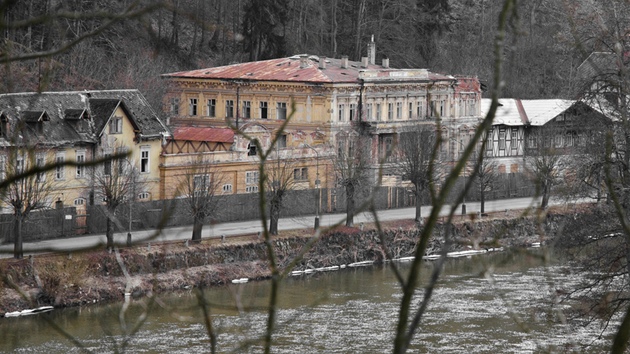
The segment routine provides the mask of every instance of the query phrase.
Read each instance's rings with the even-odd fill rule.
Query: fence
[[[48,239],[85,233],[105,233],[107,216],[105,205],[87,206],[86,212],[78,215],[75,208],[70,208],[33,212],[24,224],[24,241],[30,241]],[[192,225],[192,217],[184,199],[164,200],[120,205],[117,209],[114,228],[116,232],[178,226]],[[286,191],[281,218],[304,215],[315,214],[318,205],[317,200],[321,197],[321,213],[340,213],[345,211],[346,202],[343,188],[324,189],[296,190]],[[260,218],[259,197],[256,193],[220,196],[218,212],[206,219],[207,223],[251,220]],[[373,192],[376,210],[416,206],[416,200],[410,188],[402,187],[381,187],[361,189],[357,194],[357,207]],[[486,193],[486,200],[532,196],[535,192],[535,185],[522,174],[505,174],[498,177],[493,184],[494,188]],[[13,216],[9,214],[0,215],[0,235],[5,242],[12,242]],[[464,187],[465,179],[460,177],[446,201],[452,203]],[[479,187],[473,184],[467,194],[466,201],[480,201]],[[425,191],[422,197],[422,205],[430,204],[429,193]]]
[[[24,242],[34,241],[57,238],[76,234],[76,209],[73,207],[65,207],[67,208],[34,211],[29,214],[23,225],[22,233]],[[13,242],[14,218],[12,214],[0,214],[0,236],[2,240],[7,243]]]

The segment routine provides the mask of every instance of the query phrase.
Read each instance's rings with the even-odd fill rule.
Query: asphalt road
[[[25,256],[32,254],[46,252],[66,252],[102,246],[107,242],[104,234],[84,236],[24,243],[23,247]],[[223,223],[204,226],[202,237],[207,238],[247,234],[254,234],[262,230],[260,219],[250,221]],[[191,238],[192,226],[168,228],[160,230],[133,231],[132,236],[133,242],[154,242],[184,240]],[[538,205],[539,200],[534,198],[509,199],[486,201],[485,211],[490,212],[511,209],[523,209]],[[281,219],[279,223],[279,230],[313,228],[315,216],[313,215]],[[378,216],[380,221],[413,219],[415,215],[415,208],[380,210]],[[345,219],[345,214],[325,214],[320,217],[320,226],[324,227],[333,225]],[[13,244],[0,245],[0,258],[12,257]],[[355,216],[355,225],[365,222],[373,222],[373,217],[368,213],[363,213]],[[478,213],[481,204],[477,202],[466,203],[467,213]],[[114,239],[117,244],[125,245],[127,238],[127,232],[114,234]],[[428,216],[431,210],[431,206],[422,206],[422,216]],[[446,215],[449,209],[445,206],[439,215]],[[461,215],[461,206],[459,206],[455,215]],[[549,204],[562,204],[562,201],[553,201]]]

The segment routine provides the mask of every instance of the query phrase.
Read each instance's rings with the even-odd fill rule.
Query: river
[[[410,352],[442,353],[537,352],[604,352],[610,343],[611,328],[600,337],[600,324],[594,324],[584,327],[564,323],[564,308],[556,303],[556,291],[569,289],[582,275],[560,262],[544,263],[539,256],[542,250],[531,253],[496,253],[448,260],[428,311],[413,341]],[[282,287],[273,353],[390,353],[401,295],[392,271],[386,266],[369,266],[289,278]],[[46,320],[50,320],[62,328],[89,351],[100,352],[126,351],[136,353],[209,353],[209,340],[197,300],[192,291],[163,296],[151,307],[146,322],[134,336],[125,336],[120,320],[121,304],[104,305],[58,310],[28,317],[0,319],[0,351],[23,353],[56,353],[79,352],[76,345],[51,327]],[[205,290],[205,298],[212,303],[212,319],[218,334],[218,352],[262,352],[259,338],[265,329],[266,313],[261,309],[265,304],[270,282],[261,281]],[[125,316],[128,330],[143,311],[146,299],[133,302]],[[434,263],[425,262],[424,275],[430,271]],[[398,266],[404,270],[409,266],[403,263]]]

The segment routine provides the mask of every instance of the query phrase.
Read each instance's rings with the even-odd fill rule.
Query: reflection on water
[[[607,340],[597,338],[601,329],[596,325],[584,328],[562,324],[562,310],[555,302],[556,289],[567,289],[580,278],[568,268],[558,264],[543,265],[540,257],[523,253],[515,255],[504,253],[447,260],[441,282],[435,291],[431,305],[413,342],[410,352],[516,352],[581,350],[581,346],[590,344],[589,352],[605,349]],[[274,337],[274,353],[381,353],[391,351],[401,294],[391,271],[387,266],[357,268],[288,279],[281,289],[277,331]],[[29,352],[78,352],[75,345],[55,331],[43,319],[50,319],[82,343],[86,349],[97,352],[113,352],[116,348],[136,353],[204,353],[209,351],[208,335],[196,297],[191,293],[162,296],[151,310],[147,321],[134,337],[123,337],[119,318],[120,304],[61,310],[30,317],[0,319],[0,351],[24,353]],[[206,290],[205,297],[212,305],[213,324],[218,334],[219,352],[261,352],[259,337],[264,333],[266,315],[262,309],[267,304],[268,282],[253,282]],[[126,317],[128,329],[143,310],[145,300],[134,303]],[[424,274],[428,274],[434,263],[425,263]],[[130,340],[123,348],[125,338]]]

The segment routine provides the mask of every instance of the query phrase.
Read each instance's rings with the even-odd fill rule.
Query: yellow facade
[[[0,95],[1,119],[11,128],[1,138],[4,148],[0,150],[5,173],[7,168],[19,164],[24,168],[46,165],[56,165],[43,176],[49,207],[75,206],[80,214],[89,203],[101,204],[104,198],[98,194],[93,175],[104,168],[104,164],[92,166],[80,165],[63,165],[67,163],[86,163],[112,155],[126,152],[129,154],[124,163],[138,171],[139,179],[138,188],[132,198],[145,201],[162,199],[159,190],[160,169],[159,165],[163,142],[170,132],[137,90],[114,90],[108,91],[56,92],[9,94]],[[11,151],[19,151],[22,144],[26,144],[30,152],[21,154],[31,156],[28,164],[19,161]]]
[[[481,90],[477,78],[462,78],[432,73],[425,69],[391,69],[388,62],[378,66],[365,58],[360,62],[349,62],[347,58],[335,59],[313,56],[301,55],[290,57],[174,73],[163,75],[169,85],[163,108],[173,126],[200,126],[223,127],[230,126],[259,141],[265,149],[269,148],[273,139],[286,119],[290,119],[278,140],[279,154],[288,158],[300,157],[303,149],[312,151],[303,164],[308,165],[309,186],[314,186],[317,162],[324,167],[329,165],[339,146],[361,125],[368,141],[365,145],[376,171],[386,151],[391,150],[397,134],[418,125],[435,124],[438,119],[449,128],[448,136],[458,140],[462,132],[467,136],[479,121]],[[235,153],[224,165],[236,174],[238,188],[233,188],[238,193],[249,190],[241,185],[245,175],[257,161],[247,161],[250,140],[236,136],[231,150]],[[331,168],[322,168],[319,180],[335,181]],[[165,170],[163,177],[170,178]],[[237,167],[247,163],[252,166]],[[398,177],[394,183],[401,183]]]

